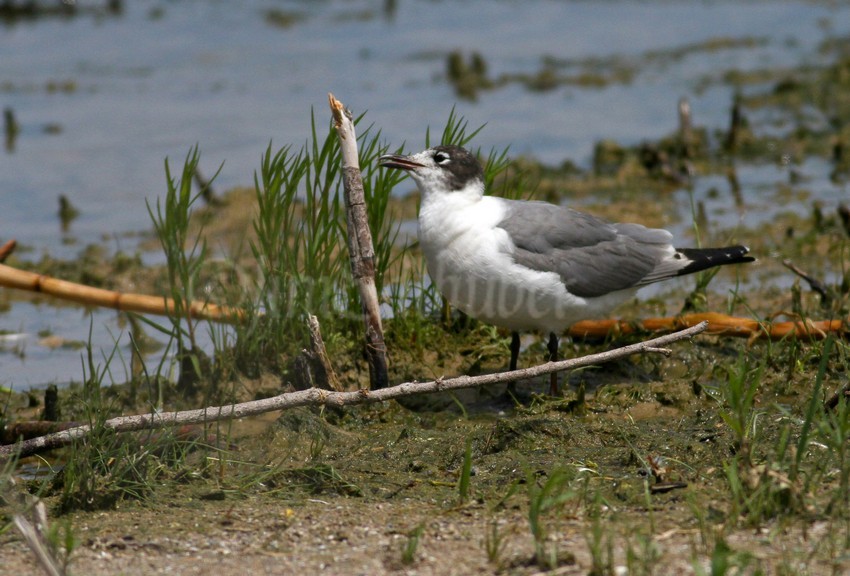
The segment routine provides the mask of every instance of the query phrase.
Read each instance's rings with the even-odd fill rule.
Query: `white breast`
[[[514,246],[506,231],[495,226],[504,218],[505,205],[502,199],[472,193],[454,192],[445,194],[432,194],[423,198],[419,219],[419,238],[431,279],[450,302],[465,313],[482,321],[518,331],[533,330],[559,333],[574,322],[603,314],[632,296],[635,290],[628,290],[610,294],[600,298],[581,298],[568,293],[561,279],[555,272],[539,272],[516,264],[511,256]]]

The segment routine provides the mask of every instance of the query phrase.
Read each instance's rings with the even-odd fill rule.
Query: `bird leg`
[[[515,371],[517,367],[518,356],[520,351],[520,334],[514,330],[511,335],[510,354],[511,354],[509,368],[510,371]],[[516,395],[516,382],[509,382],[507,386],[507,392],[511,397]]]
[[[559,338],[557,334],[552,331],[549,336],[549,339],[547,347],[549,354],[549,361],[554,362],[558,360]],[[558,396],[558,376],[556,372],[552,372],[550,375],[550,395],[554,396]]]
[[[519,333],[514,331],[511,335],[511,339],[510,350],[511,355],[509,369],[511,371],[517,370],[517,365],[518,357],[520,350],[520,337]]]

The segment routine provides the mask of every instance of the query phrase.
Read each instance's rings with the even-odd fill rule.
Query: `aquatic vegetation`
[[[26,487],[47,497],[75,535],[87,509],[99,509],[148,519],[167,512],[177,523],[207,510],[213,518],[202,530],[220,536],[242,521],[254,541],[239,550],[273,552],[299,546],[316,559],[335,546],[373,550],[380,539],[386,568],[430,563],[435,543],[458,542],[463,567],[520,572],[576,564],[578,571],[606,574],[626,566],[630,573],[648,574],[659,565],[683,565],[699,574],[788,570],[804,561],[815,571],[842,570],[847,566],[850,416],[847,399],[850,352],[844,339],[755,341],[704,337],[675,347],[672,356],[631,358],[570,374],[563,398],[538,396],[546,383],[522,382],[513,404],[500,401],[502,389],[346,409],[301,410],[269,422],[227,422],[209,436],[152,435],[143,445],[101,429],[67,451],[64,468]],[[97,425],[117,412],[183,405],[214,396],[233,401],[272,395],[295,382],[293,363],[306,343],[305,315],[318,314],[331,359],[344,385],[354,390],[365,382],[356,299],[348,275],[339,192],[338,151],[333,137],[314,121],[306,145],[265,148],[252,190],[225,193],[221,204],[202,206],[189,185],[198,150],[190,151],[182,170],[167,174],[166,196],[151,209],[165,249],[165,265],[143,272],[174,298],[212,298],[248,310],[251,321],[226,329],[176,316],[164,329],[173,346],[195,356],[181,369],[198,377],[193,388],[174,386],[167,361],[148,368],[140,352],[122,378],[120,351],[100,359],[87,347],[83,382],[62,394],[62,414]],[[780,136],[759,134],[758,106],[797,108],[791,95],[808,77],[842,76],[843,64],[766,88],[775,94],[761,105],[750,90],[739,98],[738,134],[692,126],[690,141],[680,132],[634,147],[608,141],[597,146],[595,168],[553,167],[492,150],[487,157],[489,188],[542,198],[586,201],[592,190],[601,209],[658,221],[671,217],[660,204],[696,176],[720,178],[704,199],[736,205],[732,173],[741,173],[750,162],[782,162],[767,152]],[[391,197],[389,190],[403,188],[396,173],[374,170],[374,159],[391,148],[372,129],[361,132],[360,151],[376,246],[377,283],[381,287],[394,380],[503,370],[508,335],[451,311],[428,281],[416,248],[403,232],[415,213],[415,197]],[[753,277],[706,277],[623,308],[624,318],[679,312],[687,302],[761,321],[780,312],[801,319],[846,318],[850,299],[846,288],[848,235],[841,210],[814,206],[804,213],[781,213],[765,223],[735,225],[735,232],[761,259]],[[90,251],[78,262],[56,267],[106,286],[118,275],[140,275],[138,260]],[[781,134],[782,147],[813,139],[800,155],[818,152],[839,175],[842,164],[822,141],[842,134],[836,127]],[[694,201],[684,224],[697,235],[732,234]],[[239,213],[240,238],[213,256],[209,240],[229,213]],[[439,140],[475,144],[479,133],[453,114]],[[797,282],[773,282],[784,269],[770,254],[792,257],[808,275]],[[620,333],[602,342],[577,340],[568,345],[573,356],[633,340]],[[526,342],[528,362],[544,362],[545,347],[533,338]],[[195,351],[197,335],[217,329],[211,351]],[[174,541],[189,537],[185,526],[156,526]],[[770,193],[798,194],[799,183],[784,182]],[[21,409],[10,393],[4,418]],[[144,335],[134,332],[133,351],[142,352]]]

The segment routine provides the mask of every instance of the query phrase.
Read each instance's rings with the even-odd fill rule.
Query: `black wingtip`
[[[753,256],[748,256],[749,248],[742,245],[716,248],[699,248],[677,249],[677,256],[681,255],[681,257],[691,261],[679,271],[678,275],[684,275],[693,273],[718,266],[752,262],[756,260]]]

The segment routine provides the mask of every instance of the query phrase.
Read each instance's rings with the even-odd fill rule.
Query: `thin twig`
[[[16,240],[12,239],[0,246],[0,262],[5,261],[8,256],[13,252],[16,247]]]
[[[822,304],[827,307],[831,304],[832,297],[827,286],[819,280],[808,274],[797,266],[789,259],[784,259],[782,263],[783,265],[808,283],[811,290],[820,295],[822,300]]]
[[[842,388],[834,393],[828,400],[824,402],[824,410],[829,411],[834,410],[838,405],[842,397],[846,399],[850,399],[850,383],[846,383]]]
[[[201,196],[207,205],[211,205],[213,206],[221,203],[212,187],[210,180],[206,179],[197,166],[196,165],[193,175],[195,181],[200,191]]]
[[[192,424],[204,424],[224,419],[249,417],[272,411],[286,410],[304,406],[335,406],[340,407],[359,404],[382,402],[413,395],[463,389],[538,377],[546,374],[606,363],[616,359],[639,353],[655,352],[667,344],[689,338],[706,330],[708,323],[702,323],[690,328],[620,348],[578,358],[548,363],[520,370],[475,376],[463,376],[445,379],[441,378],[427,382],[407,382],[391,387],[371,391],[363,389],[350,392],[331,392],[316,388],[283,394],[270,398],[237,404],[171,413],[151,413],[113,418],[102,423],[105,428],[120,432],[154,429],[170,426]],[[18,454],[22,457],[41,451],[61,447],[86,436],[91,430],[91,426],[83,426],[24,441],[13,445],[0,446],[0,458]]]
[[[47,529],[47,519],[45,505],[37,499],[31,510],[32,514],[32,521],[22,513],[13,514],[13,524],[35,556],[39,565],[47,576],[64,576],[66,572],[55,557],[47,543],[46,533]]]

